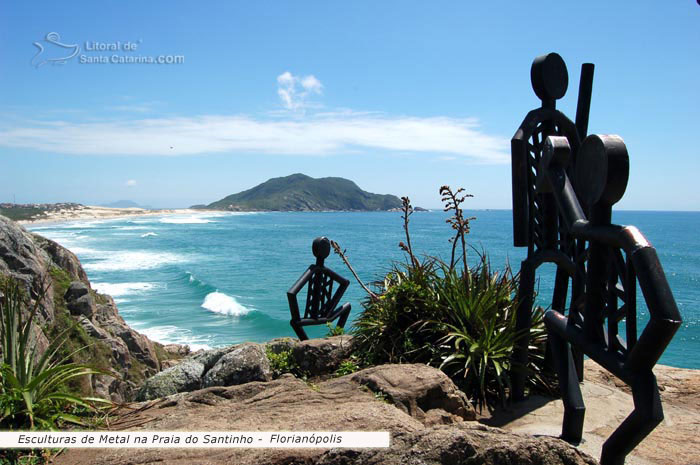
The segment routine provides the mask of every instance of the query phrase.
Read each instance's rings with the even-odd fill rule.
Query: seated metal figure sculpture
[[[530,73],[533,87],[543,106],[529,113],[511,141],[512,165],[514,244],[528,248],[528,256],[521,264],[517,327],[525,332],[530,326],[536,271],[544,262],[554,263],[557,267],[551,306],[544,316],[549,338],[549,347],[557,372],[565,410],[561,438],[577,444],[582,438],[585,409],[579,383],[583,378],[583,354],[587,355],[631,387],[635,409],[603,445],[600,465],[623,465],[626,456],[664,419],[657,383],[652,369],[673,337],[682,320],[655,250],[636,227],[611,224],[612,206],[622,198],[628,182],[629,158],[623,139],[612,135],[586,135],[593,77],[593,64],[583,64],[575,124],[555,108],[555,102],[565,94],[568,83],[566,66],[560,56],[552,53],[535,59]],[[641,288],[649,313],[649,320],[639,336],[637,331],[636,286]],[[524,367],[527,363],[528,337],[523,337],[513,353],[513,367]],[[513,398],[523,399],[526,376],[522,369],[513,376]],[[624,322],[624,337],[617,327]],[[571,296],[567,306],[567,295],[571,281]]]
[[[317,262],[309,267],[287,293],[291,315],[290,323],[300,340],[307,340],[308,336],[304,330],[303,326],[323,324],[330,322],[338,318],[337,327],[344,328],[352,306],[348,302],[337,308],[337,306],[350,282],[325,266],[324,261],[329,255],[331,246],[329,240],[325,237],[318,237],[313,241],[312,250]],[[308,283],[308,288],[305,309],[303,319],[301,316],[296,294]],[[333,283],[338,283],[338,287],[333,294]]]

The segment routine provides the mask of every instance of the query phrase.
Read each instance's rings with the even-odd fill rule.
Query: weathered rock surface
[[[389,431],[393,440],[389,449],[361,450],[287,449],[106,449],[102,450],[70,449],[53,462],[58,465],[77,465],[98,463],[109,465],[160,463],[189,465],[193,463],[250,465],[255,464],[312,464],[319,463],[336,465],[357,464],[461,464],[594,465],[596,461],[561,441],[550,438],[537,438],[512,434],[472,422],[465,422],[457,415],[451,414],[449,425],[426,425],[418,418],[386,401],[357,380],[366,378],[410,380],[411,374],[441,384],[435,369],[421,365],[406,365],[407,375],[399,375],[396,367],[388,367],[383,374],[381,367],[311,385],[289,374],[268,382],[253,382],[235,386],[216,386],[189,393],[182,393],[148,404],[141,404],[142,410],[124,416],[123,428],[133,431],[261,431]],[[396,389],[404,393],[411,389],[400,384]],[[420,403],[406,394],[407,403]],[[447,403],[423,413],[442,409]]]
[[[272,379],[272,375],[269,362],[264,349],[263,345],[255,343],[244,343],[239,345],[221,357],[205,375],[202,380],[202,387],[221,386],[226,386],[242,384],[254,381],[268,381]]]
[[[144,382],[136,396],[137,401],[153,399],[167,396],[181,392],[193,391],[201,388],[203,375],[206,367],[201,363],[194,360],[187,360],[181,362],[174,366],[158,373]]]
[[[593,465],[597,463],[593,458],[580,452],[557,439],[515,435],[502,430],[473,423],[467,423],[453,426],[438,426],[410,434],[397,434],[392,437],[391,448],[360,451],[345,449],[332,450],[324,453],[316,460],[291,461],[286,463],[297,465],[347,465],[352,464],[375,465],[404,465],[408,464],[433,465],[451,464],[480,465],[581,465],[586,464]]]
[[[457,388],[447,375],[441,371],[419,364],[409,365],[385,365],[366,369],[352,375],[350,379],[354,382],[368,387],[373,391],[386,395],[395,405],[408,414],[422,421],[426,419],[425,412],[436,409],[446,413],[456,415],[467,420],[476,420],[476,414],[464,393]],[[441,415],[431,420],[441,423],[445,421]]]
[[[92,290],[86,273],[75,255],[58,244],[37,234],[30,233],[16,223],[0,215],[0,275],[9,276],[19,281],[33,299],[43,295],[37,320],[37,343],[41,353],[48,345],[48,339],[42,328],[50,328],[62,321],[73,321],[78,323],[81,331],[96,343],[85,350],[106,354],[106,366],[114,370],[116,378],[105,376],[93,376],[90,383],[94,394],[105,396],[119,402],[130,400],[135,392],[137,382],[156,373],[161,367],[155,343],[129,327],[121,317],[112,298]]]
[[[94,318],[96,307],[95,300],[91,294],[85,294],[78,297],[66,301],[66,305],[72,315],[77,316],[82,315],[89,319]],[[67,293],[65,297],[69,297]]]
[[[296,363],[302,372],[311,373],[315,375],[319,375],[331,373],[337,369],[341,362],[351,354],[352,350],[352,336],[346,335],[342,335],[321,339],[311,339],[299,342],[292,346],[292,355]]]
[[[292,338],[281,338],[270,341],[265,344],[247,343],[198,352],[180,360],[171,366],[163,366],[164,370],[144,382],[136,397],[138,401],[150,400],[180,392],[186,392],[203,387],[236,385],[256,381],[268,381],[283,374],[272,369],[267,355],[267,351],[277,354],[287,353],[290,363],[298,371],[309,377],[317,377],[327,375],[334,372],[342,360],[350,356],[352,336],[337,336],[332,338],[310,340],[301,342]],[[435,418],[435,422],[444,422],[443,415]],[[395,393],[398,400],[400,394]]]
[[[222,357],[227,353],[232,350],[236,346],[230,346],[228,347],[220,348],[197,352],[190,357],[192,359],[201,363],[205,366],[205,372],[210,370],[218,361]]]

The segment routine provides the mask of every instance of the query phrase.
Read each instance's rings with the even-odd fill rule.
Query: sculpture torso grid
[[[306,304],[304,318],[316,319],[325,316],[329,313],[329,304],[332,299],[334,279],[327,273],[323,266],[311,265],[311,275],[309,279]]]
[[[330,241],[325,237],[318,237],[313,241],[312,250],[317,262],[311,265],[290,289],[287,293],[291,316],[290,324],[301,341],[308,338],[303,326],[325,324],[338,318],[337,327],[344,328],[352,306],[348,302],[337,308],[337,306],[350,282],[323,264],[330,253]],[[307,285],[307,295],[303,319],[301,315],[297,299],[297,294]],[[333,292],[334,283],[338,283],[338,288]]]

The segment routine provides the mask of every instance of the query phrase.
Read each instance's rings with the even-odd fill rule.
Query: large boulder
[[[89,294],[90,288],[84,283],[80,281],[74,281],[70,283],[70,284],[64,295],[65,302],[70,302],[74,301],[83,296]]]
[[[301,371],[311,376],[319,376],[325,374],[333,373],[338,367],[342,361],[349,357],[352,351],[352,336],[348,335],[342,335],[320,339],[311,339],[300,342],[292,346],[292,355],[295,362]]]
[[[440,370],[420,364],[409,364],[407,365],[384,365],[366,369],[349,376],[351,381],[366,386],[375,392],[383,394],[397,406],[408,414],[422,421],[437,422],[442,422],[446,421],[442,411],[468,420],[476,419],[476,413],[463,392],[459,390],[448,376]],[[438,408],[442,412],[434,412],[431,419],[425,413]]]
[[[272,379],[272,375],[269,362],[263,345],[255,343],[243,343],[221,356],[211,369],[206,372],[202,383],[203,387],[218,386],[226,386],[242,384],[254,381],[268,381]]]
[[[88,293],[81,296],[72,300],[66,302],[66,305],[72,315],[77,316],[83,316],[89,319],[93,318],[95,314],[96,310],[96,305],[93,296]]]
[[[205,371],[209,371],[223,356],[237,347],[238,346],[229,346],[227,347],[217,348],[204,351],[200,351],[193,354],[190,358],[204,365]]]
[[[174,366],[158,373],[145,381],[136,396],[137,401],[149,400],[166,396],[178,393],[196,390],[201,387],[202,379],[205,370],[205,366],[201,363],[194,360],[190,359],[181,362]]]

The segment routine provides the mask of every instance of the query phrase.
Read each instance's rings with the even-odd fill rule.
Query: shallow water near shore
[[[228,345],[244,341],[262,341],[294,334],[290,327],[286,291],[312,261],[311,244],[315,237],[324,235],[338,242],[363,281],[370,282],[382,278],[393,261],[404,261],[397,244],[404,239],[400,212],[272,212],[267,213],[207,213],[77,221],[59,224],[31,225],[28,229],[57,241],[74,252],[82,262],[95,289],[115,297],[120,313],[131,326],[159,342],[190,344],[193,349]],[[656,248],[684,320],[681,328],[661,360],[664,364],[688,368],[700,368],[700,234],[700,212],[628,212],[614,213],[614,223],[636,225]],[[470,245],[487,253],[494,269],[501,269],[509,261],[516,273],[527,251],[512,246],[512,218],[509,210],[468,211],[475,217],[468,239]],[[411,217],[411,238],[415,252],[449,258],[451,229],[445,222],[448,214],[438,211],[414,213]],[[351,321],[360,311],[364,293],[336,254],[331,254],[325,264],[352,281],[343,300],[352,303]],[[543,306],[551,293],[554,267],[546,265],[539,270],[539,290]],[[641,329],[648,318],[639,292],[638,320]],[[327,331],[326,326],[309,329],[310,336],[323,336]],[[471,266],[478,260],[477,253],[471,249],[468,256]]]

